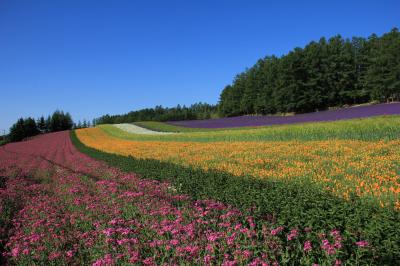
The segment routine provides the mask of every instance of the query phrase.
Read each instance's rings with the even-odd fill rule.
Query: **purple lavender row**
[[[291,116],[242,116],[216,119],[200,120],[174,121],[168,122],[169,124],[193,128],[227,128],[232,127],[255,126],[277,125],[286,124],[291,124],[309,122],[331,121],[347,119],[371,117],[371,116],[390,115],[400,115],[400,103],[388,103],[386,104],[379,104],[373,105],[352,107],[335,110],[322,111],[295,115]]]

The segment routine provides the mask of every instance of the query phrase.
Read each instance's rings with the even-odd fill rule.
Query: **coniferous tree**
[[[362,103],[372,100],[380,102],[400,100],[400,41],[399,32],[396,28],[380,37],[373,34],[368,39],[356,37],[350,39],[344,39],[339,35],[332,37],[327,41],[324,37],[317,42],[311,42],[303,48],[296,48],[280,58],[268,57],[258,61],[254,66],[237,75],[232,83],[224,88],[220,96],[219,111],[222,116],[231,116],[256,113],[263,114],[271,114],[282,112],[295,112],[300,113],[326,109],[330,107]]]
[[[17,121],[10,129],[9,137],[10,141],[14,142],[16,141],[20,141],[25,138],[26,135],[25,130],[24,124],[24,120],[25,119],[21,118],[17,120]]]
[[[34,136],[40,133],[37,127],[36,123],[34,119],[30,117],[29,117],[25,119],[22,118],[18,119],[16,123],[10,128],[9,138],[12,142],[16,141],[20,141],[26,138]]]
[[[45,132],[46,130],[46,122],[44,116],[41,116],[37,121],[37,126],[39,131],[41,132]]]
[[[36,122],[33,118],[29,117],[25,119],[21,118],[10,128],[9,141],[19,141],[29,137],[31,137],[41,133],[53,132],[63,130],[68,130],[72,128],[73,122],[71,116],[68,112],[66,113],[56,110],[51,117],[50,115],[46,120],[42,115]]]
[[[367,71],[365,81],[365,85],[370,89],[373,100],[382,101],[400,100],[400,34],[397,28],[394,28],[391,32],[384,34],[380,39],[373,35],[370,40],[371,45],[370,48],[370,60]]]
[[[37,135],[41,131],[39,131],[35,121],[33,118],[29,117],[25,119],[24,118],[24,122],[23,126],[24,126],[25,137],[29,137]]]
[[[372,100],[380,102],[400,100],[400,35],[398,29],[394,29],[380,37],[373,33],[368,39],[357,37],[350,39],[343,39],[339,34],[328,39],[323,37],[317,42],[311,42],[303,48],[296,48],[281,57],[271,56],[258,60],[256,64],[235,76],[234,80],[222,90],[218,105],[196,104],[189,107],[179,105],[172,108],[165,108],[161,106],[134,111],[121,115],[105,115],[95,120],[97,124],[112,123],[126,123],[138,121],[163,121],[193,119],[203,119],[217,116],[233,116],[255,114],[269,114],[293,112],[298,113],[309,112],[351,104],[365,103]]]
[[[46,133],[51,131],[51,116],[48,116],[46,120],[45,121],[45,131]]]

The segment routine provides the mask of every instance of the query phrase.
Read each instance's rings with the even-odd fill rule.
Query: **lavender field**
[[[255,126],[277,125],[284,124],[290,124],[312,122],[330,121],[348,119],[360,118],[385,115],[400,115],[400,103],[391,103],[387,104],[381,104],[344,108],[336,110],[323,111],[310,113],[301,114],[290,116],[242,116],[216,119],[200,120],[176,121],[168,122],[169,124],[193,128],[228,128],[232,127]]]

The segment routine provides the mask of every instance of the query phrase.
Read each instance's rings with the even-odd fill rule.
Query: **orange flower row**
[[[111,137],[98,128],[89,128],[76,131],[78,138],[86,145],[106,152],[146,159],[153,159],[170,162],[181,165],[225,171],[235,175],[248,175],[264,179],[283,180],[311,180],[321,185],[326,189],[346,199],[350,198],[352,194],[374,200],[382,206],[394,206],[400,209],[400,179],[399,175],[400,157],[400,141],[376,142],[370,142],[347,140],[314,141],[304,142],[291,141],[279,142],[179,142],[137,141],[124,140]]]

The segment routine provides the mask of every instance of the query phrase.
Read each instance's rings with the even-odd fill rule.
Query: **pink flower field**
[[[208,199],[193,201],[188,196],[176,194],[176,189],[165,183],[141,178],[133,174],[124,173],[78,152],[71,142],[68,130],[39,136],[29,141],[10,144],[0,147],[0,233],[1,263],[24,265],[123,265],[131,264],[146,265],[173,265],[190,264],[213,265],[278,265],[296,261],[306,265],[318,264],[339,265],[347,263],[341,256],[347,239],[339,231],[315,232],[310,228],[285,228],[278,225],[274,217],[266,218],[261,222],[251,215],[251,210],[243,213],[232,207]],[[359,239],[351,244],[357,247],[357,251],[350,260],[355,261],[367,250],[371,248],[366,241]]]

